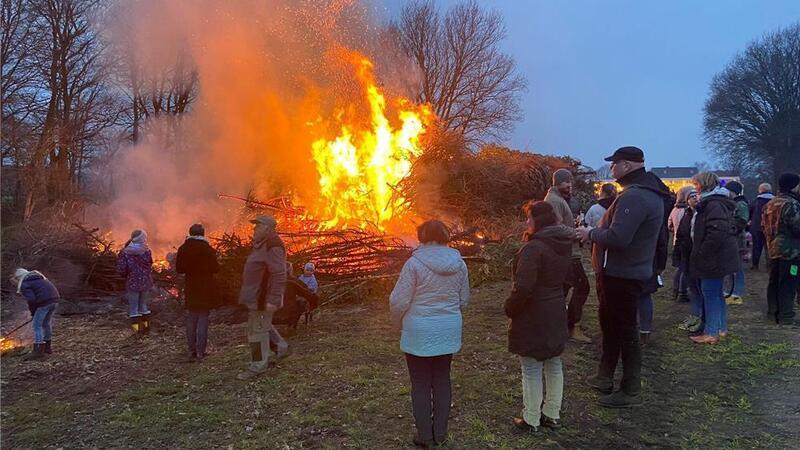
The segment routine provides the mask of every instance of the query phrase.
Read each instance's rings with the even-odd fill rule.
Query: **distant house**
[[[699,172],[698,167],[652,167],[650,170],[662,180],[673,192],[677,192],[681,188],[685,186],[692,186],[691,178]],[[733,180],[740,181],[739,174],[731,171],[712,171],[720,177],[723,186],[728,182]],[[597,183],[599,193],[599,187],[602,183],[611,182],[615,180],[603,180]]]

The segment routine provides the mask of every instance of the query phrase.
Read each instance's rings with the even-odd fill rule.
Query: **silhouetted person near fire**
[[[150,316],[149,301],[153,285],[152,272],[152,254],[146,243],[147,236],[144,230],[133,230],[131,238],[120,252],[117,261],[117,271],[126,277],[126,296],[128,303],[128,314],[131,328],[135,334],[147,334],[150,329]]]
[[[641,405],[641,365],[642,355],[637,324],[638,307],[645,283],[653,278],[656,247],[664,226],[664,197],[671,195],[659,187],[645,170],[643,151],[635,147],[622,147],[605,160],[611,162],[611,174],[623,188],[596,228],[582,227],[578,229],[582,239],[592,243],[592,262],[596,276],[600,324],[602,332],[602,353],[597,375],[588,380],[589,385],[605,394],[598,402],[601,406],[619,408]],[[620,356],[622,357],[623,375],[619,391],[614,392],[614,375]]]
[[[470,291],[468,270],[458,250],[449,247],[450,233],[446,226],[439,220],[430,220],[420,225],[417,232],[420,245],[404,265],[397,282],[390,296],[390,311],[395,324],[401,328],[400,348],[404,352],[411,381],[411,400],[417,433],[413,440],[414,445],[424,448],[442,444],[448,437],[448,420],[452,396],[450,370],[453,354],[460,350],[462,334],[462,309],[468,304]]]
[[[267,371],[270,352],[270,335],[272,331],[273,339],[284,341],[272,326],[272,315],[282,306],[286,280],[286,253],[284,245],[276,231],[277,221],[269,216],[258,216],[250,222],[254,224],[253,241],[253,248],[245,263],[243,271],[239,302],[248,308],[247,340],[250,347],[251,361],[247,370],[237,375],[240,380],[249,380]]]
[[[202,361],[206,354],[210,310],[220,305],[219,293],[213,275],[218,272],[220,268],[215,251],[205,238],[205,229],[201,223],[191,225],[186,241],[178,248],[175,264],[176,271],[185,275],[185,289],[186,329],[189,361]]]
[[[568,279],[564,286],[564,292],[565,298],[571,288],[572,292],[568,307],[568,329],[570,338],[581,343],[590,343],[591,339],[583,334],[580,325],[584,306],[590,291],[590,285],[581,261],[581,252],[576,249],[577,245],[573,245],[573,250],[570,270]],[[575,225],[574,216],[567,199],[571,197],[573,176],[569,170],[559,169],[552,174],[552,185],[543,200],[552,206],[561,224],[574,229]]]
[[[23,295],[27,301],[32,318],[32,323],[34,338],[33,350],[24,360],[40,360],[52,353],[51,343],[52,335],[52,321],[57,302],[60,298],[60,294],[54,284],[47,279],[43,274],[36,270],[30,271],[23,268],[17,268],[11,282],[17,283],[17,293]]]

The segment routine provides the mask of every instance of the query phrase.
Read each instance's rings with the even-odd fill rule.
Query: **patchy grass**
[[[254,448],[409,448],[413,431],[406,366],[398,347],[398,333],[391,328],[384,300],[324,310],[312,325],[289,338],[294,353],[263,377],[247,384],[234,379],[247,362],[241,326],[215,325],[211,333],[214,352],[201,364],[180,364],[183,341],[182,328],[162,325],[157,335],[131,342],[120,326],[97,319],[58,319],[57,332],[61,343],[55,356],[45,363],[22,363],[19,358],[3,358],[2,446],[10,448],[83,448],[90,447],[179,448],[215,447]],[[473,301],[465,316],[464,347],[453,362],[454,403],[450,424],[451,443],[444,448],[461,449],[586,448],[792,448],[797,430],[786,414],[797,406],[788,404],[800,394],[800,363],[797,336],[759,321],[756,301],[729,310],[732,335],[717,346],[695,346],[674,326],[685,313],[685,306],[669,302],[662,291],[656,297],[656,334],[645,352],[643,368],[645,405],[635,410],[607,410],[596,405],[597,394],[582,382],[597,368],[598,346],[569,344],[564,356],[566,386],[562,414],[565,428],[556,434],[516,435],[510,421],[522,409],[519,360],[506,351],[506,323],[501,306],[509,287],[506,282],[475,288]],[[596,301],[592,295],[585,309],[584,328],[597,337]],[[764,288],[766,274],[753,274],[748,281],[752,292]]]

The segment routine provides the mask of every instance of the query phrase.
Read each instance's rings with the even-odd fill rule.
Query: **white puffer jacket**
[[[457,250],[443,245],[427,244],[419,247],[405,264],[390,297],[390,309],[395,323],[402,324],[400,347],[403,352],[422,357],[438,356],[458,352],[461,347],[462,319],[461,310],[469,302],[469,278],[466,265]]]

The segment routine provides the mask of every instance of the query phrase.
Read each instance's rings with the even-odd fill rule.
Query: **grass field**
[[[122,322],[103,316],[57,319],[54,357],[44,362],[26,363],[18,357],[2,358],[2,448],[363,448],[380,449],[409,448],[413,430],[406,368],[398,346],[398,333],[391,328],[385,298],[324,309],[310,327],[303,326],[289,340],[294,353],[255,382],[243,383],[234,377],[246,364],[242,325],[213,325],[210,338],[214,352],[201,364],[183,364],[184,334],[180,324],[157,323],[156,334],[140,340],[130,338]],[[477,287],[465,317],[464,346],[453,362],[454,404],[450,421],[451,442],[447,448],[465,449],[560,448],[797,448],[800,425],[800,330],[780,328],[761,319],[767,274],[749,273],[746,305],[729,307],[730,336],[717,346],[695,346],[674,326],[686,313],[687,305],[671,303],[666,289],[656,295],[656,331],[644,357],[644,406],[630,410],[606,410],[595,405],[597,394],[582,383],[596,369],[599,341],[594,291],[585,309],[585,326],[595,338],[594,345],[569,344],[565,356],[564,430],[519,436],[512,431],[511,418],[522,408],[519,361],[506,351],[506,320],[500,308],[510,286],[504,282]]]

